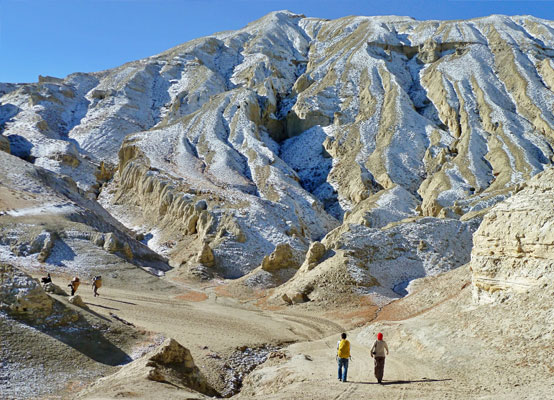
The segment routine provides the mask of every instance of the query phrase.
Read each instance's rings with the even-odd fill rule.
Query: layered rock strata
[[[85,192],[77,187],[72,179],[35,166],[10,154],[0,152],[0,259],[28,269],[42,269],[87,276],[93,276],[95,272],[107,271],[113,268],[120,271],[141,268],[157,275],[170,269],[165,259],[135,239],[135,235],[116,220],[94,200],[87,199]]]
[[[512,197],[494,207],[485,217],[474,237],[475,244],[471,256],[472,279],[474,287],[474,298],[482,302],[500,300],[512,292],[525,292],[538,290],[554,278],[554,235],[552,230],[554,203],[554,169],[550,168],[528,181],[522,190]]]

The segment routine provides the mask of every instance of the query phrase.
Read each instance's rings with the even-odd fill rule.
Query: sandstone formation
[[[71,296],[68,298],[68,302],[78,307],[88,309],[88,307],[83,300],[80,295],[73,295],[75,296]]]
[[[296,268],[299,266],[294,256],[293,251],[290,245],[284,243],[278,245],[272,253],[268,256],[264,257],[261,266],[262,270],[270,272],[275,271],[280,269],[291,268]]]
[[[301,260],[303,256],[303,248],[295,248],[288,243],[279,243],[270,255],[265,256],[259,266],[247,274],[233,282],[232,286],[241,285],[245,285],[249,288],[270,288],[278,286],[288,281],[298,270],[301,264]],[[283,300],[288,303],[290,299],[283,297]]]
[[[185,348],[173,339],[168,339],[157,349],[143,356],[147,361],[146,366],[148,369],[146,378],[151,380],[161,382],[168,382],[185,386],[205,394],[213,396],[217,394],[208,384],[195,364],[189,350]]]
[[[350,293],[368,295],[375,299],[382,297],[395,298],[406,294],[406,287],[411,280],[430,275],[435,275],[458,267],[468,262],[470,258],[466,250],[472,246],[472,235],[477,221],[463,222],[451,219],[439,219],[426,217],[409,220],[380,229],[370,228],[363,225],[349,224],[332,231],[321,241],[327,250],[325,258],[318,264],[308,269],[310,263],[306,261],[293,278],[279,288],[274,296],[279,296],[286,292],[290,298],[292,293],[303,293],[313,300],[333,300],[338,296],[348,303]]]
[[[482,302],[502,300],[512,292],[529,292],[534,293],[554,279],[554,235],[551,228],[554,211],[554,169],[550,168],[526,182],[525,188],[507,200],[494,207],[484,218],[482,223],[474,236],[474,245],[471,257],[471,267],[475,299]]]
[[[147,380],[164,384],[149,389],[150,393],[164,393],[164,386],[171,386],[178,389],[205,394],[207,396],[193,396],[186,398],[207,398],[220,395],[209,384],[195,364],[190,351],[173,339],[166,339],[161,345],[124,367],[114,374],[99,380],[85,391],[80,394],[79,398],[96,398],[100,395],[105,396],[116,396],[119,386],[130,388],[135,387],[148,386]],[[181,398],[179,393],[174,393],[175,398]]]
[[[302,265],[301,264],[301,269],[311,270],[318,264],[324,255],[326,251],[325,245],[321,243],[316,241],[311,244],[309,248],[304,261]]]
[[[369,345],[375,340],[376,332],[384,332],[390,343],[396,343],[396,351],[412,355],[419,365],[429,361],[437,363],[445,374],[453,376],[460,371],[470,371],[467,381],[461,384],[467,390],[480,391],[483,387],[499,396],[515,399],[528,396],[539,398],[551,390],[553,353],[544,349],[550,348],[554,339],[553,289],[552,240],[550,229],[554,207],[554,168],[548,168],[525,183],[516,194],[492,208],[484,217],[473,237],[474,244],[469,265],[436,277],[411,281],[409,296],[384,308],[378,322],[363,329],[358,337],[362,344]]]
[[[45,264],[50,272],[59,271],[79,275],[89,269],[86,273],[93,275],[96,270],[100,274],[108,268],[119,269],[140,268],[156,274],[161,274],[170,268],[163,258],[132,237],[131,232],[94,201],[87,199],[85,192],[78,188],[70,178],[62,177],[6,153],[0,152],[0,174],[2,178],[0,185],[0,238],[1,260],[9,261],[15,265],[37,268],[37,263]]]
[[[206,243],[205,242],[200,253],[198,254],[197,261],[198,262],[208,267],[213,267],[215,264],[215,259],[213,253],[213,252],[210,247],[207,243]]]

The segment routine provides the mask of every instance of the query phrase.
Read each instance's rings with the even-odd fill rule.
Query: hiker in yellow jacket
[[[346,333],[342,333],[341,337],[342,339],[338,344],[337,354],[338,368],[338,379],[343,382],[347,382],[347,376],[348,366],[350,355],[350,342],[345,338],[347,337]]]

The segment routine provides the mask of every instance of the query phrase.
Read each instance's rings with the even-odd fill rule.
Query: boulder
[[[281,296],[281,297],[285,303],[289,304],[287,305],[292,305],[293,303],[292,299],[285,293]]]
[[[112,376],[117,382],[119,379],[130,380],[137,376],[156,382],[161,382],[182,388],[189,388],[209,396],[219,396],[218,392],[210,386],[206,379],[195,364],[192,356],[189,350],[171,338],[167,338],[160,346],[122,368],[119,372]]]
[[[87,306],[79,295],[73,295],[75,296],[71,296],[68,298],[68,302],[72,304],[81,308],[88,309],[88,306]]]
[[[119,243],[116,236],[112,233],[111,232],[106,234],[104,238],[104,242],[103,246],[105,250],[112,253],[117,251],[119,247]]]
[[[122,241],[118,238],[116,234],[109,232],[104,237],[104,241],[103,248],[110,253],[114,253],[118,252],[123,254],[126,258],[131,260],[134,256],[132,250],[130,246],[127,242]]]
[[[196,212],[200,213],[202,211],[207,210],[207,203],[205,200],[201,200],[197,202],[196,203],[194,207]]]
[[[220,221],[218,225],[218,230],[216,236],[218,238],[224,237],[226,236],[240,243],[246,242],[246,236],[239,224],[233,216],[227,213]]]
[[[49,257],[56,240],[57,234],[50,232],[45,232],[40,234],[39,237],[43,236],[39,242],[40,246],[38,258],[37,258],[39,262],[45,262]]]
[[[294,304],[297,304],[306,302],[310,300],[306,294],[302,292],[298,292],[294,294],[291,299]]]
[[[91,240],[96,246],[103,247],[105,243],[105,237],[103,233],[95,233],[91,236]]]
[[[41,319],[47,317],[52,313],[53,301],[44,291],[37,280],[9,264],[0,264],[0,310],[3,310],[13,315],[34,319]]]
[[[313,269],[319,262],[325,253],[326,251],[325,245],[320,242],[316,241],[311,244],[305,258],[304,262],[302,266],[309,270]]]
[[[68,296],[68,294],[61,288],[57,285],[51,282],[46,284],[43,286],[45,292],[50,293],[57,295]]]
[[[299,266],[297,261],[294,257],[292,247],[287,243],[278,244],[274,251],[263,259],[261,266],[262,269],[269,272],[276,271],[280,269],[289,268],[298,268]]]

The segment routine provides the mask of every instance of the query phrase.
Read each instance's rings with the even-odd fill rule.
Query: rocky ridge
[[[120,387],[128,387],[132,386],[136,388],[147,385],[153,386],[152,393],[166,394],[174,398],[182,398],[206,399],[218,396],[217,392],[208,383],[195,364],[189,350],[173,339],[166,339],[163,343],[141,357],[123,367],[116,373],[105,378],[100,379],[84,391],[80,393],[78,398],[89,399],[110,396],[119,397],[123,392]],[[169,386],[171,390],[164,388]]]
[[[3,144],[7,138],[11,153],[55,173],[69,176],[91,201],[95,199],[128,228],[137,229],[151,248],[167,257],[178,273],[192,276],[238,278],[261,268],[264,259],[281,244],[289,245],[295,269],[300,266],[312,242],[322,241],[333,264],[347,263],[343,274],[364,293],[380,293],[392,298],[405,281],[457,267],[467,261],[472,245],[468,234],[487,210],[519,189],[519,185],[551,164],[553,133],[554,38],[552,22],[528,16],[494,16],[464,21],[419,21],[406,17],[348,17],[330,21],[281,11],[270,14],[238,31],[223,32],[191,41],[160,54],[103,72],[70,74],[67,78],[39,77],[39,83],[0,86],[0,122]],[[439,228],[444,236],[458,238],[455,258],[442,256],[440,263],[424,251],[430,226]],[[353,256],[371,251],[375,243],[386,243],[390,238],[410,246],[397,246],[395,252],[373,258]],[[255,285],[280,284],[293,274],[247,280]],[[448,254],[449,242],[432,239],[432,254]],[[106,247],[131,255],[120,237],[121,249],[108,239]],[[397,268],[382,260],[397,260]],[[305,279],[301,271],[295,281]]]

